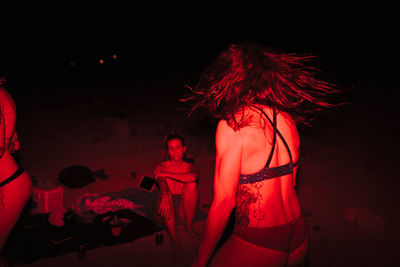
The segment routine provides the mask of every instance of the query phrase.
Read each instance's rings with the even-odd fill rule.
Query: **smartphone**
[[[147,176],[143,176],[141,180],[138,185],[139,188],[149,192],[152,192],[154,189],[156,185],[156,180],[154,178]]]

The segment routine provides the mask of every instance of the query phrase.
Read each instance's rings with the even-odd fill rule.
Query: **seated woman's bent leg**
[[[174,209],[175,208],[171,207],[171,212],[170,216],[166,215],[161,217],[158,213],[157,215],[162,221],[165,226],[167,232],[170,237],[173,248],[172,249],[172,257],[180,257],[182,253],[182,249],[180,239],[176,229],[175,222],[175,214]],[[157,207],[157,213],[160,206],[161,200],[161,194],[158,198]],[[169,195],[170,198],[172,203],[172,197],[174,196]]]
[[[192,226],[194,218],[198,209],[199,192],[198,191],[197,183],[186,183],[183,188],[182,199],[182,206],[184,214],[186,226],[186,228],[189,234],[196,238],[199,238],[198,234],[194,231]]]

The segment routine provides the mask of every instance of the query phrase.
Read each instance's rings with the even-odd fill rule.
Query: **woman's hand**
[[[172,204],[170,198],[169,193],[159,193],[161,194],[160,199],[161,197],[158,213],[162,218],[165,218],[170,219],[172,214]]]
[[[167,177],[168,174],[163,168],[157,167],[154,172],[154,176],[157,178]]]

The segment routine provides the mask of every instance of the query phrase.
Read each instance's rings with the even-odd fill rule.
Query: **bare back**
[[[294,189],[294,181],[297,169],[295,166],[292,174],[290,174],[249,184],[239,184],[236,197],[236,215],[237,223],[249,227],[265,227],[283,224],[299,216],[300,216],[300,207],[298,199]],[[260,110],[250,108],[245,110],[245,114],[249,119],[249,124],[239,130],[242,141],[241,174],[249,174],[256,173],[264,168],[268,158],[272,149],[274,133],[273,128],[266,118],[264,118]],[[277,115],[277,128],[285,139],[291,154],[292,158],[291,160],[288,151],[280,137],[276,139],[275,147],[269,167],[283,166],[291,161],[297,162],[299,157],[299,137],[295,123],[287,113],[279,112]],[[272,119],[272,109],[265,107],[261,107],[268,117]]]

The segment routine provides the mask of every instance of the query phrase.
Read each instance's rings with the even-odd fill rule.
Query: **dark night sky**
[[[74,62],[76,71],[93,75],[99,71],[98,59],[102,57],[108,63],[113,53],[118,53],[118,73],[199,73],[204,66],[232,41],[243,40],[253,40],[289,52],[311,52],[318,56],[317,66],[329,74],[329,78],[344,85],[357,84],[378,85],[391,88],[394,78],[387,78],[382,82],[382,75],[394,77],[396,60],[392,56],[398,48],[397,30],[391,7],[377,4],[367,4],[363,1],[354,1],[313,4],[275,4],[267,6],[246,6],[221,8],[200,3],[184,6],[160,6],[153,4],[130,6],[127,2],[120,4],[116,1],[88,4],[58,1],[49,2],[39,1],[31,2],[27,1],[23,6],[20,2],[3,5],[1,19],[0,76],[5,76],[11,84],[19,88],[36,86],[46,81],[59,79],[71,71],[70,62]]]

